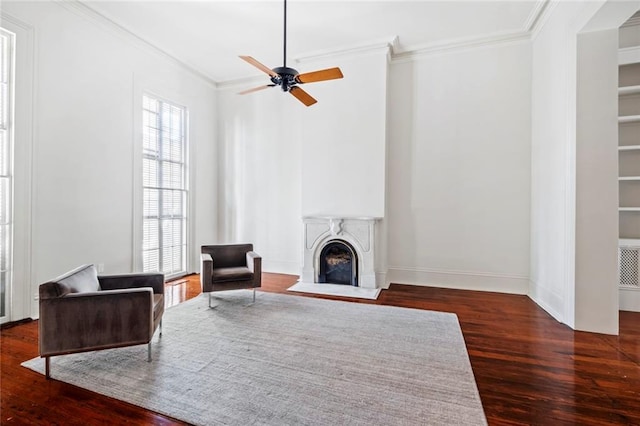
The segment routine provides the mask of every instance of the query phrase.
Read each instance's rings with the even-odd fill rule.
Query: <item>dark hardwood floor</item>
[[[602,425],[609,424],[640,425],[640,313],[620,312],[620,336],[611,336],[573,331],[553,319],[526,296],[397,285],[392,285],[390,289],[383,291],[377,301],[346,299],[362,303],[373,303],[457,313],[460,322],[487,419],[491,425]],[[46,381],[43,376],[20,366],[21,362],[37,356],[37,320],[3,328],[1,332],[0,392],[0,424],[66,425],[143,424],[170,425],[183,423],[149,411],[54,380]],[[198,295],[200,291],[197,275],[166,285],[167,305],[171,306]],[[262,291],[285,293],[287,288],[298,279],[294,275],[264,274]]]

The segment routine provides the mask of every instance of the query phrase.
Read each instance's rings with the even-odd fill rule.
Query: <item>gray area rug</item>
[[[216,293],[214,310],[208,308],[208,295],[203,295],[167,310],[163,317],[163,337],[153,336],[153,362],[146,362],[146,345],[55,357],[51,357],[51,374],[53,378],[197,425],[487,425],[460,328],[455,314],[309,298],[259,292],[254,305],[248,290]],[[22,365],[44,374],[44,359],[33,358]]]

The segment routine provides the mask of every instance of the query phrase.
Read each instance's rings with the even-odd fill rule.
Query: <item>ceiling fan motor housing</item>
[[[271,77],[271,81],[276,85],[281,86],[282,90],[286,92],[293,86],[297,84],[296,76],[299,74],[297,70],[287,67],[277,67],[272,69],[279,77]]]

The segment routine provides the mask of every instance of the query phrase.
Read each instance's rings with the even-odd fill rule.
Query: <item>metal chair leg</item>
[[[209,308],[212,308],[211,302],[212,300],[212,294],[213,293],[209,292]]]
[[[151,362],[152,361],[151,354],[151,342],[149,342],[148,345],[148,362]]]
[[[256,294],[256,290],[254,286],[253,291],[253,303],[255,303]]]
[[[46,379],[50,379],[50,357],[48,356],[46,357],[45,358],[45,373]]]
[[[159,325],[159,335],[162,336],[162,320],[161,318]]]

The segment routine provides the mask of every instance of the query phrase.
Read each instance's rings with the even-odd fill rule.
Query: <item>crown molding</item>
[[[398,50],[398,36],[392,36],[368,43],[349,46],[337,49],[330,49],[294,55],[294,62],[299,63],[314,60],[344,56],[350,56],[348,57],[380,53],[385,53],[392,56],[394,52]]]
[[[394,49],[397,50],[398,42],[398,37],[394,36],[373,43],[356,45],[336,50],[325,50],[298,55],[293,55],[293,61],[298,64],[314,60],[344,56],[352,57],[356,56],[383,53],[389,58],[392,56]],[[258,76],[251,76],[220,81],[216,85],[217,89],[226,90],[251,87],[251,84],[258,86],[266,81],[263,74]]]
[[[508,32],[485,37],[476,37],[429,44],[419,48],[404,52],[398,53],[392,56],[392,62],[398,63],[411,61],[422,57],[448,53],[476,48],[487,47],[509,43],[517,43],[531,40],[529,32]]]
[[[534,6],[527,19],[522,29],[525,33],[526,32],[530,33],[534,31],[538,24],[545,11],[551,2],[550,0],[542,0],[537,2]]]
[[[527,31],[530,35],[532,40],[535,40],[547,22],[553,11],[561,0],[543,0],[537,3],[524,26],[524,31]]]
[[[473,48],[488,47],[499,44],[525,42],[531,39],[529,32],[520,31],[497,34],[486,37],[475,37],[435,43],[416,48],[403,52],[399,52],[397,36],[387,38],[387,39],[368,44],[363,44],[336,50],[330,50],[314,52],[293,58],[296,63],[339,56],[354,56],[381,53],[386,53],[390,62],[397,63],[411,61],[421,57],[437,54],[441,54]],[[221,89],[227,89],[241,86],[256,81],[256,77],[248,77],[238,79],[219,81],[216,86]]]
[[[368,43],[361,44],[334,49],[330,49],[298,54],[293,57],[294,63],[302,63],[307,61],[345,56],[349,57],[381,53],[386,53],[389,62],[401,62],[410,61],[420,57],[508,43],[515,43],[533,40],[546,22],[552,11],[560,0],[539,0],[535,4],[520,31],[500,33],[487,36],[450,40],[423,45],[400,52],[398,36],[392,36]],[[156,54],[195,76],[214,88],[221,89],[227,89],[244,86],[256,82],[265,81],[261,76],[254,76],[216,81],[209,77],[203,72],[176,57],[94,9],[82,0],[52,0],[56,3],[70,11],[96,22],[113,33],[140,47]],[[625,25],[640,19],[635,16]]]
[[[216,88],[220,90],[243,89],[247,89],[255,86],[255,87],[269,83],[269,76],[265,74],[236,78],[228,80],[220,81],[216,84]]]
[[[537,20],[536,18],[534,22],[530,31],[532,41],[535,40],[546,24],[555,9],[561,0],[547,0],[541,9],[539,10]]]
[[[116,35],[122,37],[135,45],[153,53],[165,59],[202,80],[209,85],[213,87],[217,87],[217,83],[205,74],[194,67],[187,64],[166,51],[158,47],[151,42],[143,38],[94,9],[80,0],[52,0],[57,4],[66,9],[81,16],[99,24],[104,28]]]
[[[15,26],[27,31],[33,31],[34,27],[31,25],[9,14],[4,11],[0,10],[0,21],[4,21],[9,22]]]

